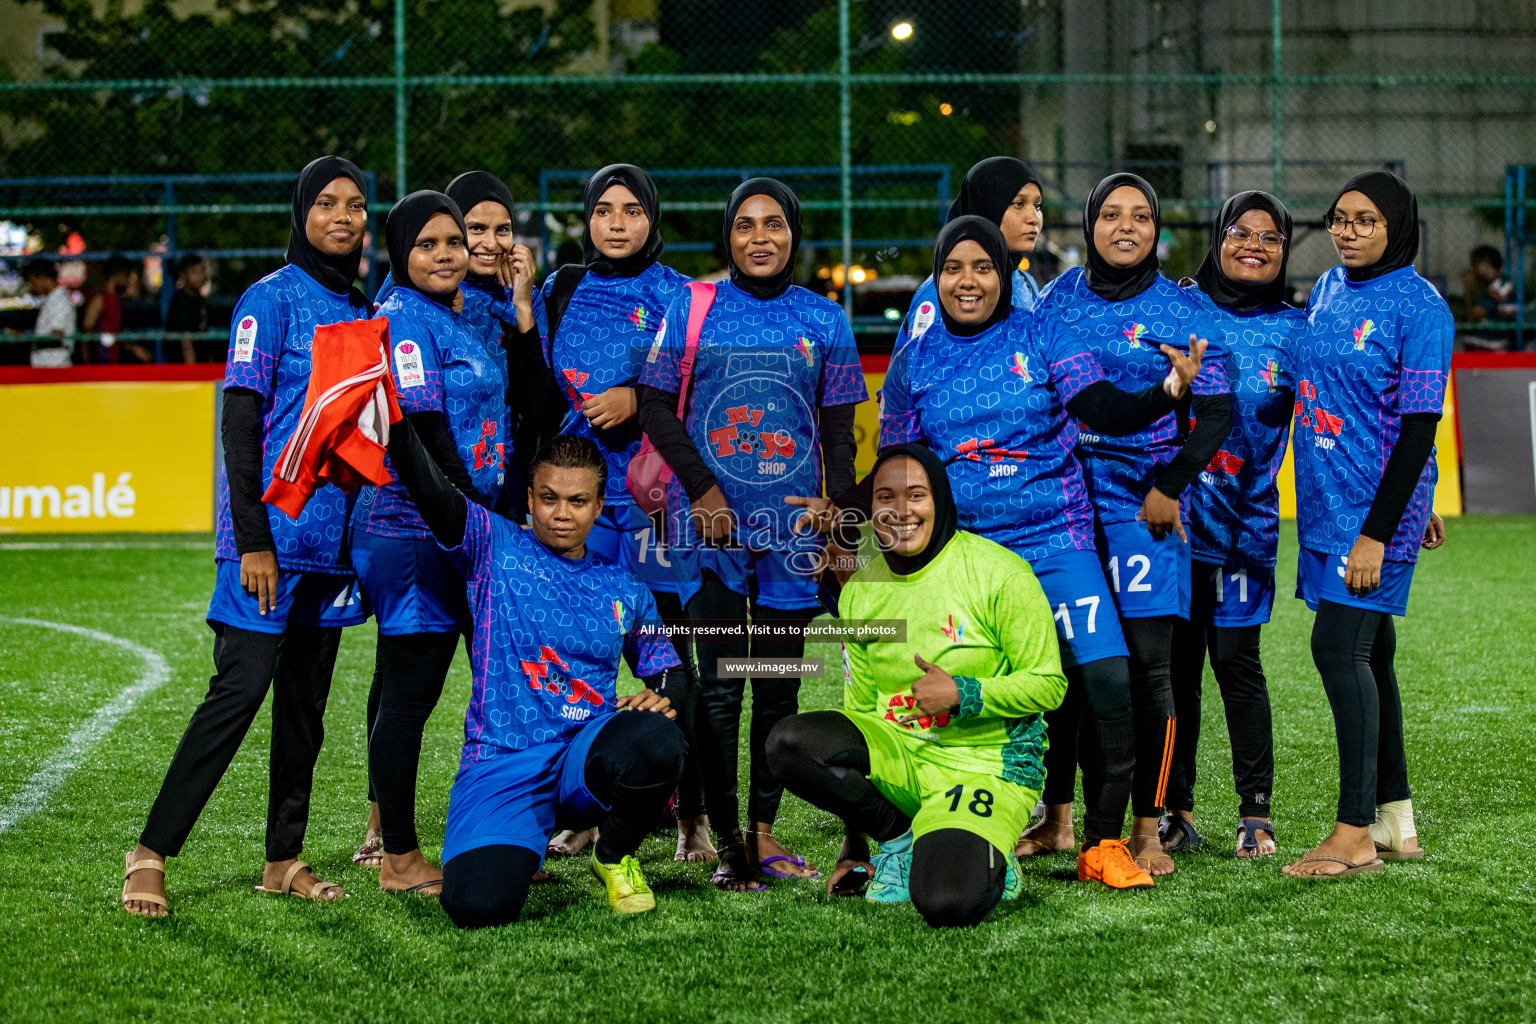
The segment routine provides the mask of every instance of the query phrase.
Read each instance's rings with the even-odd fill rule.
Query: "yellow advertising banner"
[[[1441,516],[1459,516],[1463,512],[1456,432],[1454,382],[1448,384],[1444,413],[1439,425],[1437,439],[1437,458],[1439,478],[1435,496],[1435,509]],[[855,433],[858,446],[856,462],[857,472],[861,477],[873,468],[878,446],[878,404],[875,398],[884,380],[884,373],[866,372],[865,377],[871,400],[858,406],[855,416]],[[1296,512],[1294,477],[1290,448],[1277,478],[1281,518],[1294,519]]]
[[[26,384],[0,385],[0,421],[12,425],[14,441],[0,447],[0,533],[211,531],[212,527],[215,385],[213,381]]]

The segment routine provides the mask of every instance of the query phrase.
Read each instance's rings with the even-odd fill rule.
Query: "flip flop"
[[[1348,865],[1345,871],[1331,874],[1287,875],[1284,877],[1305,881],[1328,881],[1368,873],[1380,873],[1384,867],[1383,862],[1379,857],[1367,863],[1359,864],[1342,858],[1326,856],[1304,857],[1299,863],[1330,862]]]
[[[726,856],[728,850],[740,850],[744,858],[746,851],[744,843],[731,843],[720,849],[719,865],[710,878],[711,884],[727,893],[751,893],[756,894],[766,892],[768,888],[766,883],[737,872],[730,863],[738,858]],[[727,889],[724,884],[739,881],[750,882],[745,889]],[[747,867],[750,871],[750,862]]]
[[[1203,845],[1204,840],[1194,827],[1192,822],[1177,814],[1164,815],[1159,827],[1159,840],[1165,853],[1199,850]]]
[[[814,879],[822,877],[821,872],[813,869],[810,874],[802,875],[778,870],[768,865],[781,860],[802,868],[807,866],[804,858],[798,855],[775,855],[762,859],[759,863],[759,867],[762,873],[781,879]]]
[[[1376,843],[1376,854],[1379,859],[1386,861],[1420,860],[1425,856],[1422,848],[1409,851],[1394,850],[1380,843]]]
[[[366,839],[352,857],[354,863],[365,867],[377,869],[382,868],[383,842],[382,836],[374,836]],[[380,862],[376,864],[364,863],[367,858],[380,857]]]
[[[296,897],[313,900],[335,899],[320,895],[330,888],[342,888],[337,883],[328,883],[316,878],[307,890],[303,891],[293,888],[294,879],[300,871],[311,866],[305,862],[296,860],[285,874],[282,885],[276,889],[267,889],[260,885],[253,887],[256,892],[268,892],[281,895],[292,895]]]
[[[421,892],[426,889],[433,886],[441,886],[444,880],[440,878],[433,880],[426,881],[404,889],[396,890],[384,890],[386,891],[398,894],[414,893]],[[439,896],[440,892],[436,893],[423,893],[429,896]]]
[[[1242,818],[1238,830],[1241,850],[1252,851],[1243,859],[1249,859],[1261,856],[1257,852],[1259,844],[1257,837],[1257,832],[1266,832],[1270,834],[1272,840],[1277,842],[1277,837],[1273,823],[1254,818]],[[1261,855],[1266,857],[1274,854],[1270,853]]]

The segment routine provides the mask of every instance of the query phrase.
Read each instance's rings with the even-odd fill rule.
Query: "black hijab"
[[[962,180],[958,195],[950,207],[948,219],[952,221],[960,216],[974,215],[983,217],[1000,227],[1002,219],[1014,199],[1023,188],[1030,184],[1042,187],[1042,182],[1028,164],[1013,157],[998,156],[984,159],[971,167]]]
[[[953,318],[941,299],[938,303],[946,330],[952,335],[959,337],[970,337],[982,333],[1009,316],[1012,311],[1012,294],[1013,276],[1005,241],[998,227],[985,217],[973,215],[963,215],[950,221],[939,233],[934,250],[933,278],[937,286],[944,264],[955,247],[963,241],[972,240],[978,243],[992,260],[1001,285],[996,305],[985,321],[973,324],[962,323]]]
[[[1094,227],[1102,207],[1110,194],[1120,187],[1129,185],[1142,192],[1151,208],[1154,222],[1154,237],[1160,230],[1160,209],[1155,191],[1150,184],[1137,175],[1125,171],[1105,177],[1091,192],[1085,205],[1083,226],[1087,255],[1085,279],[1090,290],[1108,301],[1117,302],[1133,298],[1152,285],[1158,276],[1159,268],[1155,236],[1152,250],[1142,261],[1130,267],[1115,267],[1097,250],[1094,240]]]
[[[408,262],[410,253],[423,229],[436,214],[445,212],[452,216],[461,232],[465,230],[463,217],[457,204],[445,194],[423,189],[400,200],[389,212],[385,232],[391,267],[391,277],[396,287],[417,291],[420,295],[444,305],[451,305],[453,296],[451,292],[441,296],[422,291],[411,279]]]
[[[1197,286],[1219,306],[1237,314],[1247,314],[1284,304],[1286,297],[1286,272],[1293,227],[1292,218],[1282,203],[1272,195],[1261,191],[1243,191],[1225,201],[1213,226],[1210,248],[1195,275]],[[1284,238],[1280,255],[1279,272],[1273,281],[1263,284],[1233,280],[1221,269],[1221,253],[1225,240],[1225,232],[1247,212],[1256,209],[1268,213]]]
[[[937,454],[921,443],[903,443],[889,446],[881,450],[870,475],[871,482],[883,465],[898,457],[907,456],[917,461],[927,475],[935,509],[935,515],[929,542],[922,551],[914,555],[904,556],[891,551],[881,551],[891,572],[903,576],[918,572],[939,556],[958,530],[958,513],[944,464]]]
[[[455,177],[444,190],[444,194],[454,202],[462,213],[466,214],[482,201],[491,201],[503,205],[515,224],[515,209],[512,194],[504,182],[493,174],[483,171],[470,171]],[[471,272],[466,275],[466,280],[483,289],[500,292],[499,283],[495,274],[479,274]]]
[[[286,262],[297,266],[328,290],[342,294],[350,292],[358,275],[363,253],[362,232],[356,248],[344,255],[334,256],[322,252],[309,241],[306,228],[308,213],[329,182],[344,176],[354,182],[367,201],[368,191],[365,175],[354,163],[341,157],[324,156],[311,161],[300,173],[294,189],[289,240],[286,252]]]
[[[1333,216],[1339,198],[1351,191],[1362,192],[1382,212],[1388,237],[1386,249],[1379,261],[1366,267],[1345,269],[1348,279],[1357,282],[1367,281],[1412,265],[1419,250],[1419,224],[1416,198],[1403,179],[1388,171],[1376,170],[1359,174],[1350,179],[1339,192],[1325,215],[1325,220]]]
[[[600,169],[585,184],[583,196],[583,226],[582,241],[583,259],[588,269],[602,276],[617,277],[632,277],[641,273],[658,261],[665,247],[660,233],[658,196],[654,182],[642,168],[628,164],[613,164]],[[613,185],[622,185],[634,195],[648,217],[649,233],[643,245],[630,255],[616,259],[602,255],[591,239],[590,223],[594,210],[606,190]]]
[[[730,281],[740,289],[761,300],[773,299],[784,293],[791,286],[795,259],[802,238],[802,217],[798,197],[789,187],[773,178],[757,177],[744,182],[733,191],[727,205],[723,225],[723,238],[730,265]],[[732,245],[732,229],[737,213],[746,200],[757,195],[766,196],[778,202],[784,212],[791,236],[789,256],[782,270],[768,279],[749,276],[736,265]]]

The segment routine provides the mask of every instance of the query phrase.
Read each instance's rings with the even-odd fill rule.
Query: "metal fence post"
[[[395,98],[395,156],[397,185],[396,194],[397,201],[407,194],[406,140],[407,114],[405,19],[405,0],[394,0],[394,76]]]
[[[844,273],[843,306],[851,322],[853,315],[853,283],[851,275],[852,222],[851,149],[850,46],[850,19],[849,0],[839,0],[839,83],[840,105],[840,189],[843,275]]]
[[[1275,195],[1284,200],[1284,104],[1282,86],[1282,52],[1283,48],[1282,11],[1282,0],[1271,0],[1272,36],[1272,74],[1271,78],[1272,130],[1271,158],[1272,162],[1272,186]]]

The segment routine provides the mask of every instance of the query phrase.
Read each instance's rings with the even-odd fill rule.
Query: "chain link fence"
[[[651,168],[661,184],[670,263],[696,275],[717,267],[718,214],[732,186],[749,172],[773,168],[799,187],[807,205],[802,281],[840,297],[866,331],[879,331],[929,265],[928,244],[966,167],[1002,152],[1030,159],[1046,181],[1047,236],[1036,267],[1045,277],[1080,258],[1079,207],[1092,184],[1112,169],[1138,170],[1164,198],[1166,270],[1177,276],[1199,263],[1211,210],[1233,191],[1261,187],[1285,198],[1299,223],[1291,273],[1299,289],[1334,261],[1319,216],[1341,181],[1365,166],[1394,167],[1418,190],[1426,238],[1420,269],[1458,297],[1470,247],[1490,243],[1513,257],[1524,239],[1506,236],[1505,167],[1536,162],[1536,1],[1321,4],[1255,0],[690,0],[184,0],[118,4],[31,0],[10,4],[17,27],[0,75],[0,210],[48,254],[79,237],[89,253],[213,253],[215,295],[229,297],[276,264],[286,236],[290,175],[318,153],[346,154],[376,176],[376,211],[415,187],[440,187],[461,170],[484,168],[504,176],[519,201],[519,231],[549,267],[577,232],[580,174],[617,159]]]

